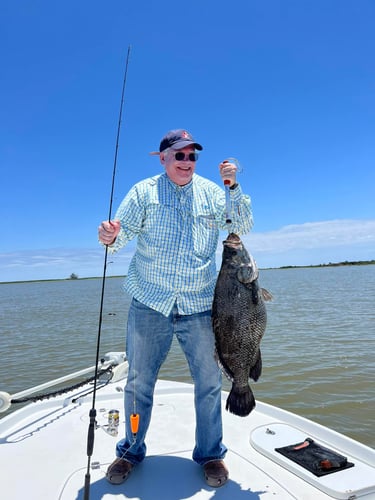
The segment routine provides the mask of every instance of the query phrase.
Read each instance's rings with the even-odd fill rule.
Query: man
[[[214,337],[211,324],[211,306],[217,276],[215,258],[220,229],[228,229],[239,234],[247,233],[252,227],[251,199],[244,194],[236,180],[236,165],[225,161],[219,166],[222,179],[229,181],[232,206],[232,222],[229,228],[226,223],[224,191],[213,182],[194,173],[199,152],[203,149],[185,129],[169,131],[161,141],[158,154],[166,172],[136,183],[122,202],[113,221],[104,221],[99,227],[99,240],[113,252],[118,250],[133,238],[137,238],[137,247],[129,267],[126,289],[132,298],[128,319],[126,348],[129,370],[125,392],[125,406],[126,436],[116,446],[117,459],[108,467],[107,478],[112,484],[119,484],[126,480],[133,468],[144,459],[146,452],[145,439],[151,416],[153,392],[159,370],[169,351],[175,333],[187,359],[195,386],[196,438],[193,459],[202,466],[207,483],[215,487],[223,485],[228,480],[228,471],[223,460],[227,449],[222,442],[221,397],[221,374],[214,357]],[[139,428],[134,436],[131,427],[131,415],[139,415]]]

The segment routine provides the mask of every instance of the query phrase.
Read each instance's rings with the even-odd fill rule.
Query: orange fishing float
[[[139,414],[132,413],[130,417],[130,421],[131,429],[133,434],[137,434],[139,427]]]

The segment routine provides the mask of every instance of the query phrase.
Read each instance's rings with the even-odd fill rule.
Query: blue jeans
[[[211,311],[188,315],[179,315],[176,305],[168,317],[152,309],[133,299],[129,311],[126,351],[129,363],[129,371],[125,391],[125,421],[126,437],[117,443],[116,456],[125,458],[134,464],[140,463],[146,455],[145,439],[151,416],[154,389],[160,367],[166,358],[175,334],[185,354],[195,386],[194,395],[196,418],[195,447],[193,451],[193,458],[200,466],[210,460],[223,458],[227,450],[222,443],[221,392],[221,373],[214,358],[214,337],[211,324]],[[135,410],[140,416],[138,433],[134,439],[130,425],[130,416]]]

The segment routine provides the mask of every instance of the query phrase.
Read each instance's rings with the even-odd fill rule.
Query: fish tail
[[[256,404],[254,396],[250,386],[244,387],[240,387],[233,385],[226,402],[226,410],[238,416],[247,416],[254,408]]]

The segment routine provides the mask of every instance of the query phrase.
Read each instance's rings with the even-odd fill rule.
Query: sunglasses
[[[189,153],[185,155],[185,153],[181,152],[176,152],[174,156],[176,161],[189,161],[194,162],[198,160],[198,153]]]

